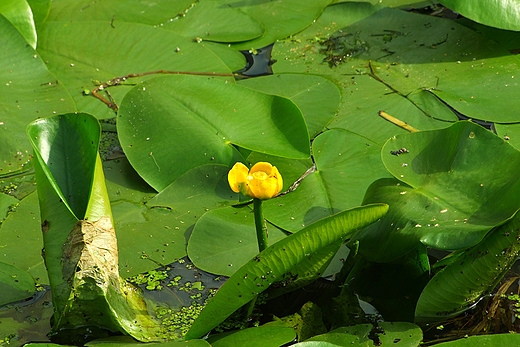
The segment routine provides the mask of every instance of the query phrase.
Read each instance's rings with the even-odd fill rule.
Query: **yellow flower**
[[[266,162],[258,162],[249,170],[244,164],[237,162],[229,172],[228,175],[228,181],[232,190],[237,193],[239,192],[250,197],[264,200],[275,197],[281,190],[283,186],[283,181],[281,176],[276,167]]]

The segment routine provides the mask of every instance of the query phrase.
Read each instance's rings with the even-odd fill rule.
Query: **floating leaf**
[[[253,48],[261,48],[271,44],[277,40],[284,39],[308,27],[320,15],[324,8],[332,2],[331,0],[321,0],[307,1],[291,0],[273,1],[253,0],[243,3],[237,2],[233,0],[224,1],[234,8],[239,8],[244,12],[259,22],[264,26],[266,31],[263,36],[255,40],[234,45],[235,48],[247,50]]]
[[[242,346],[257,347],[276,347],[284,345],[293,341],[295,337],[295,333],[293,328],[281,322],[270,322],[258,327],[254,327],[241,330],[228,332],[209,336],[208,341],[212,347]]]
[[[118,115],[118,131],[122,147],[132,165],[147,182],[159,192],[176,179],[194,167],[206,164],[222,164],[230,166],[241,159],[233,144],[252,150],[290,158],[305,158],[309,156],[309,142],[306,126],[300,111],[290,100],[280,97],[256,92],[248,88],[230,84],[225,81],[195,76],[162,76],[144,82],[129,92],[121,105]],[[205,97],[212,94],[212,98]]]
[[[292,100],[301,110],[307,125],[309,131],[309,135],[312,139],[323,130],[335,115],[339,106],[341,96],[337,87],[327,79],[318,76],[299,74],[279,74],[242,80],[238,82],[239,84],[265,93],[283,96]]]
[[[465,337],[454,341],[444,342],[435,345],[441,347],[471,347],[478,346],[495,347],[512,346],[516,345],[520,343],[520,335],[516,334],[497,334],[487,335],[473,336]]]
[[[455,250],[473,246],[482,240],[489,230],[511,218],[520,206],[517,198],[520,193],[520,184],[515,173],[520,164],[520,153],[505,141],[473,122],[458,122],[446,129],[399,135],[387,142],[382,150],[383,163],[397,179],[384,179],[374,182],[367,192],[364,203],[384,202],[390,205],[389,213],[379,222],[371,225],[353,238],[360,241],[360,252],[366,257],[374,261],[388,261],[403,255],[416,247],[419,242],[436,249]],[[500,168],[501,174],[497,175],[496,168]]]
[[[228,207],[207,212],[196,223],[188,242],[187,251],[191,261],[200,269],[218,275],[230,276],[258,253],[258,244],[253,213],[249,207],[238,208]],[[268,244],[273,244],[286,237],[286,234],[277,228],[269,225],[268,230]]]
[[[491,1],[479,0],[473,1],[470,5],[467,1],[461,0],[444,0],[443,5],[460,14],[475,21],[486,25],[508,30],[520,30],[520,12],[518,7],[519,3],[518,0],[503,0]]]
[[[39,284],[48,284],[47,270],[42,256],[43,238],[39,213],[38,196],[36,193],[32,193],[20,201],[15,210],[9,214],[0,226],[0,239],[3,246],[2,251],[2,261],[13,265],[30,273]],[[23,245],[23,252],[20,251],[20,245]]]
[[[6,263],[0,262],[0,291],[2,295],[0,299],[0,306],[13,302],[25,299],[31,296],[35,290],[34,280],[30,274],[14,266]]]
[[[295,191],[281,197],[264,202],[264,214],[269,221],[279,227],[289,231],[294,232],[320,219],[343,210],[360,205],[367,188],[373,181],[381,177],[389,177],[388,173],[383,166],[380,159],[380,146],[354,133],[340,129],[332,129],[316,137],[312,146],[313,155],[316,166],[316,171],[305,178]],[[267,159],[278,167],[288,186],[303,173],[313,165],[310,161],[306,162],[287,161],[277,158]],[[248,160],[261,161],[261,156],[251,155]],[[291,175],[286,178],[286,172]]]
[[[75,107],[69,95],[62,85],[58,83],[56,76],[49,72],[41,59],[24,38],[11,23],[0,15],[0,44],[2,48],[0,55],[0,65],[5,67],[0,72],[0,78],[3,82],[0,86],[0,105],[4,113],[0,121],[0,166],[0,177],[17,172],[27,170],[27,165],[31,159],[31,146],[25,134],[25,129],[28,123],[39,117],[50,114],[76,111]]]
[[[185,38],[164,30],[137,23],[118,22],[113,28],[109,20],[72,22],[68,19],[63,22],[46,22],[39,30],[39,39],[38,52],[45,61],[48,67],[59,79],[67,89],[77,105],[78,111],[90,113],[100,119],[114,117],[113,111],[104,104],[90,95],[84,95],[85,91],[89,92],[100,83],[103,83],[117,77],[135,73],[137,74],[159,70],[178,71],[189,71],[215,73],[232,73],[227,67],[214,53],[200,45]],[[137,82],[134,78],[109,90],[110,96],[99,92],[108,99],[113,98],[115,103],[119,105],[124,95]],[[124,7],[130,6],[124,1]],[[95,4],[104,4],[104,1]]]
[[[29,45],[34,49],[36,48],[37,36],[35,25],[33,18],[33,14],[29,5],[26,0],[4,0],[0,5],[0,14],[2,15],[12,23],[24,37]]]
[[[186,247],[187,239],[198,219],[208,211],[238,203],[238,196],[230,190],[227,181],[228,166],[219,165],[204,165],[190,170],[151,199],[149,192],[143,193],[124,182],[112,187],[115,197],[119,199],[112,206],[116,222],[116,227],[120,249],[120,263],[122,275],[126,277],[131,276],[154,269],[160,264],[168,264],[186,255]],[[121,165],[111,167],[124,171],[126,179],[137,176],[127,162],[123,161]],[[149,200],[145,205],[143,199]]]

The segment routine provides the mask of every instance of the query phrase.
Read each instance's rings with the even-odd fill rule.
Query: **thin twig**
[[[239,74],[229,73],[201,72],[170,71],[168,70],[157,70],[141,73],[133,73],[122,76],[116,77],[106,82],[99,84],[96,88],[92,89],[91,94],[105,104],[110,108],[117,112],[119,106],[114,102],[102,96],[99,92],[111,87],[120,85],[124,82],[131,78],[141,77],[149,75],[158,74],[188,75],[208,76],[229,77],[234,77],[239,76]]]
[[[400,120],[394,117],[383,111],[379,111],[379,115],[390,122],[410,132],[418,132],[419,130],[413,127],[407,123]]]

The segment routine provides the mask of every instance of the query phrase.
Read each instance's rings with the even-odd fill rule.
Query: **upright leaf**
[[[201,336],[213,328],[239,308],[250,301],[276,281],[290,280],[290,271],[301,262],[308,258],[313,258],[321,249],[343,240],[360,228],[374,222],[386,213],[388,206],[379,204],[351,209],[318,221],[297,233],[285,238],[266,249],[243,266],[221,287],[217,293],[208,303],[187,334],[185,338],[195,338]]]
[[[36,159],[35,167],[40,205],[46,264],[52,290],[55,313],[54,317],[53,334],[73,341],[87,331],[93,337],[107,330],[124,332],[142,341],[163,340],[164,336],[159,336],[159,325],[150,317],[140,291],[119,278],[117,242],[98,149],[101,128],[95,117],[85,114],[67,114],[38,120],[28,125],[27,132],[33,146]]]
[[[478,244],[464,251],[451,263],[439,271],[430,281],[423,290],[416,307],[415,320],[419,322],[438,321],[453,317],[472,307],[485,295],[491,292],[502,278],[511,268],[517,260],[520,253],[520,219],[518,214],[508,222],[493,230]]]

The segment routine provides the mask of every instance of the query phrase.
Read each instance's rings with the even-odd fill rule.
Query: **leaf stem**
[[[262,204],[262,200],[254,197],[253,201],[254,211],[255,225],[256,229],[259,252],[261,252],[266,249],[268,245],[268,241],[267,226],[265,220],[263,216]]]

